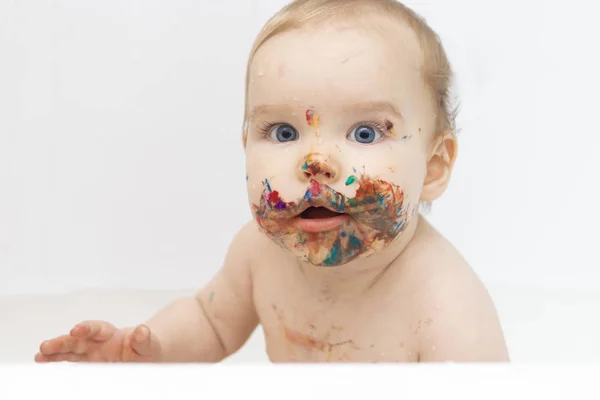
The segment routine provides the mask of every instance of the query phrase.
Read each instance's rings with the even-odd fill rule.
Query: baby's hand
[[[62,361],[75,362],[150,362],[157,361],[160,356],[160,344],[157,338],[146,325],[141,325],[134,328],[118,329],[108,322],[100,321],[86,321],[76,325],[71,331],[69,335],[65,335],[43,342],[40,347],[40,351],[35,357],[35,362],[58,362]]]

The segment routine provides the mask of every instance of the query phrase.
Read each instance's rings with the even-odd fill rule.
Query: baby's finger
[[[146,357],[152,355],[152,351],[151,334],[150,329],[144,325],[140,325],[132,332],[131,337],[131,346],[134,351],[141,356]]]
[[[50,355],[60,353],[68,353],[73,351],[76,345],[76,340],[68,335],[64,335],[54,339],[48,340],[43,342],[40,346],[40,353],[44,355]]]
[[[110,324],[104,321],[85,321],[78,324],[70,331],[70,335],[77,338],[83,338],[92,339],[98,341],[104,341],[110,339],[115,332],[116,328]]]
[[[35,358],[35,361],[39,363],[58,362],[84,362],[88,361],[88,356],[81,354],[67,353],[61,354],[45,355],[38,353]]]

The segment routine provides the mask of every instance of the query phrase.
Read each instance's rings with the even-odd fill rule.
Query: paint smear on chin
[[[272,189],[267,180],[260,205],[253,205],[254,215],[261,229],[277,243],[314,265],[327,266],[335,266],[342,265],[362,255],[365,256],[379,250],[392,241],[405,229],[412,213],[402,190],[389,182],[378,179],[373,179],[362,174],[358,176],[352,175],[346,181],[346,186],[355,186],[355,193],[353,197],[347,197],[326,185],[322,185],[312,179],[303,198],[293,202],[286,202],[277,191]],[[299,232],[293,225],[292,219],[309,206],[324,207],[351,215],[357,224],[350,222],[336,230],[314,233]]]

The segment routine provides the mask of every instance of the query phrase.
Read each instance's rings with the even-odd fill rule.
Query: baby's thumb
[[[136,327],[132,334],[131,339],[131,346],[134,351],[140,356],[144,358],[153,358],[157,356],[158,347],[158,341],[154,335],[153,335],[148,327],[144,325],[139,325],[141,326]]]

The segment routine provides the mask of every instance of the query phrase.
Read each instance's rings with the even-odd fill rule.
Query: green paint
[[[356,177],[353,175],[351,176],[347,179],[346,184],[347,186],[350,185],[356,181]]]
[[[209,302],[212,302],[214,299],[214,292],[211,292],[209,296]]]

